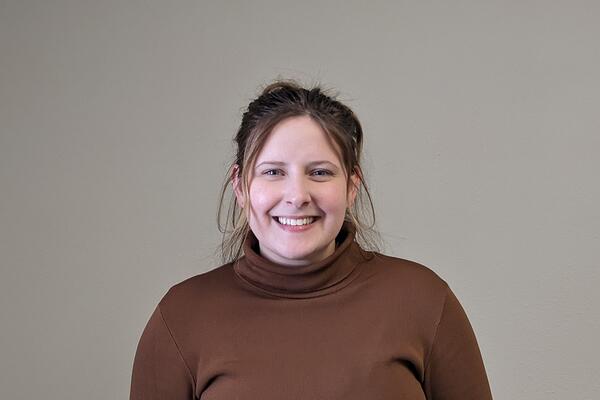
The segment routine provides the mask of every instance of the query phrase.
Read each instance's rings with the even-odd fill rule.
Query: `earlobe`
[[[244,198],[243,191],[241,188],[241,182],[239,174],[239,166],[236,164],[234,164],[231,174],[231,180],[233,188],[234,193],[238,204],[241,208],[244,208]]]
[[[357,172],[354,172],[351,176],[350,180],[351,186],[349,193],[348,206],[351,207],[355,204],[354,203],[355,199],[359,190],[360,179]]]

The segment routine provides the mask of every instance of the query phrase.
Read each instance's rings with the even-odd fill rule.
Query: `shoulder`
[[[233,279],[233,263],[227,263],[211,270],[195,275],[175,284],[169,288],[160,301],[159,305],[163,313],[171,313],[194,309],[199,310],[218,304],[219,299],[229,295],[233,289],[232,283]]]
[[[383,254],[376,252],[370,252],[371,257],[367,262],[370,268],[389,279],[397,282],[404,282],[405,284],[420,285],[427,285],[436,287],[445,290],[447,283],[433,268],[416,261],[398,257]]]
[[[366,275],[371,280],[377,282],[377,286],[384,292],[390,293],[392,297],[400,296],[399,300],[413,302],[417,304],[426,304],[439,308],[444,301],[449,286],[445,279],[440,276],[433,268],[416,261],[398,257],[383,254],[376,252],[370,252],[369,256],[369,260],[365,262],[364,269]]]

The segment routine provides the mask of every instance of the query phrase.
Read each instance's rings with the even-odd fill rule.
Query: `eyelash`
[[[332,172],[327,170],[321,169],[320,170],[316,170],[312,172],[322,172],[326,174],[324,175],[331,176],[334,174]],[[317,175],[320,176],[325,176],[323,175]]]
[[[319,170],[314,170],[313,173],[316,172],[323,172],[326,174],[324,175],[315,175],[318,176],[332,176],[333,174],[332,172],[324,169],[317,169]],[[277,169],[270,169],[263,172],[263,175],[274,176],[276,175],[270,174],[269,173],[269,172],[274,171],[281,171]]]
[[[274,175],[269,173],[269,172],[276,171],[278,170],[272,169],[271,170],[267,170],[263,172],[263,175]]]

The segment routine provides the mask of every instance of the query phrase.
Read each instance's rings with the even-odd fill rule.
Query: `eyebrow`
[[[338,168],[338,166],[331,162],[326,160],[320,160],[316,161],[313,161],[307,164],[309,167],[311,166],[323,164],[328,164],[336,168]],[[287,164],[285,162],[277,161],[264,161],[257,165],[256,168],[258,168],[263,165],[266,164],[271,165],[275,165],[282,166]]]

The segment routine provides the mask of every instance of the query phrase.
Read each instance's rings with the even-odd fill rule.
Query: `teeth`
[[[290,225],[294,226],[299,225],[304,225],[312,223],[314,221],[314,217],[309,217],[301,219],[292,219],[280,217],[277,217],[279,223],[286,225]]]

